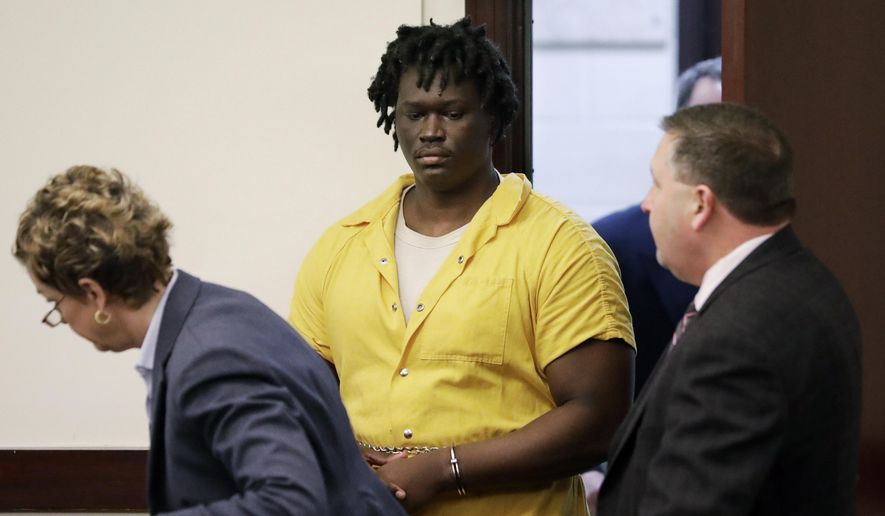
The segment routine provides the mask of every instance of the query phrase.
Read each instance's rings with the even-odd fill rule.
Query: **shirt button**
[[[458,265],[459,264],[463,264],[465,257],[462,255],[457,258]]]
[[[404,368],[400,370],[399,374],[401,377],[405,377],[408,376],[409,372],[408,368]]]
[[[425,306],[424,304],[420,303],[419,303],[416,308],[416,309],[418,312],[422,312],[424,310]]]
[[[394,303],[391,305],[392,311],[396,312],[398,309],[398,305],[395,303]]]
[[[381,265],[385,265],[388,263],[388,259],[386,257],[382,257],[379,261],[379,262]]]
[[[406,439],[410,439],[413,437],[413,433],[412,430],[407,428],[403,432],[403,434]]]

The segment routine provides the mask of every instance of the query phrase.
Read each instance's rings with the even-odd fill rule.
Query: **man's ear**
[[[705,227],[711,218],[717,202],[716,196],[713,192],[707,185],[700,184],[693,187],[692,195],[693,211],[691,221],[691,226],[694,231],[699,231]]]
[[[91,278],[81,278],[78,282],[79,286],[82,288],[87,300],[95,303],[98,310],[104,310],[108,301],[108,292],[95,280]]]

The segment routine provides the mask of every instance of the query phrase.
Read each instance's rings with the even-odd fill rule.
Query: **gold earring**
[[[94,314],[94,319],[96,323],[103,326],[110,322],[112,317],[111,314],[103,312],[102,310],[97,310]]]

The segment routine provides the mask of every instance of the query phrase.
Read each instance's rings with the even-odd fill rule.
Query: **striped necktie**
[[[682,318],[675,329],[670,345],[675,346],[679,339],[682,337],[691,321],[699,314],[692,301],[687,308]]]

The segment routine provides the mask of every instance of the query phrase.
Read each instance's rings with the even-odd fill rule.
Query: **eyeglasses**
[[[55,327],[64,322],[61,312],[58,308],[60,303],[64,300],[65,296],[63,296],[57,301],[56,301],[52,309],[46,314],[42,320],[43,323],[50,327]]]

